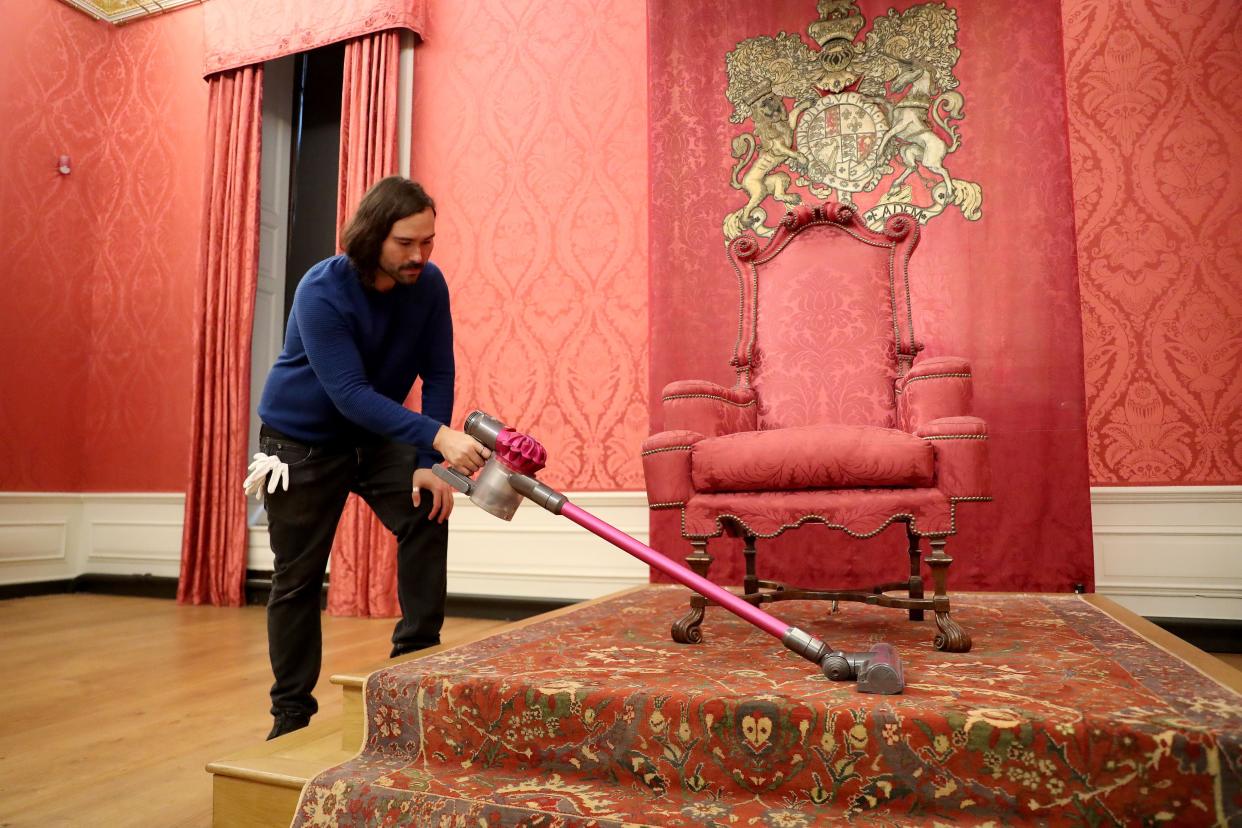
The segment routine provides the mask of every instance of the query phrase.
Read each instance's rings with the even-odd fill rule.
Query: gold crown
[[[838,12],[836,16],[823,18],[810,24],[807,30],[809,35],[822,47],[832,40],[843,39],[852,42],[865,23],[865,19],[859,14],[851,14]]]

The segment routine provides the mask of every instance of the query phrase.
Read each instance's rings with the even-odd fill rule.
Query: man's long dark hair
[[[367,286],[373,286],[378,268],[382,246],[395,222],[430,208],[435,214],[435,203],[418,182],[399,176],[390,176],[376,183],[363,197],[354,215],[342,233],[341,246]]]

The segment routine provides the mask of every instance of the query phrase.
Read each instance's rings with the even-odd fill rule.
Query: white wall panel
[[[1140,487],[1092,489],[1096,589],[1143,615],[1188,618],[1242,619],[1242,487]],[[178,576],[184,498],[178,494],[100,494],[0,493],[0,584],[69,579],[81,574],[144,574]],[[591,598],[647,581],[647,568],[641,562],[568,521],[526,502],[508,524],[485,513],[458,494],[450,534],[449,591],[454,594],[571,600]],[[567,492],[572,502],[646,543],[648,536],[647,511],[643,492]],[[248,569],[271,571],[272,559],[264,526],[249,530]]]

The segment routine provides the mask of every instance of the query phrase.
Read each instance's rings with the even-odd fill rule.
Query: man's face
[[[388,280],[381,278],[386,275],[393,282],[386,287],[390,288],[395,284],[411,285],[416,282],[432,251],[435,231],[435,213],[429,208],[421,212],[407,216],[395,222],[382,246],[376,283],[377,288],[383,289]]]

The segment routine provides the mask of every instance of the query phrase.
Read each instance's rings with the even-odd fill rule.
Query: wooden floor
[[[0,600],[0,660],[4,681],[0,696],[0,826],[210,826],[213,784],[206,763],[262,741],[271,725],[266,691],[271,682],[263,607],[228,609],[180,606],[169,600],[79,594]],[[327,683],[330,675],[370,666],[387,659],[393,620],[324,617],[324,664],[316,694],[324,718],[341,714],[341,689]],[[502,620],[448,619],[443,635],[444,643],[465,643],[505,624]]]
[[[180,606],[169,600],[89,595],[62,595],[0,601],[0,658],[5,680],[0,695],[0,826],[210,826],[213,787],[206,763],[261,743],[270,725],[265,691],[270,682],[263,608],[224,609]],[[324,617],[325,661],[317,693],[323,720],[341,714],[341,689],[327,683],[330,675],[371,666],[385,659],[393,620]],[[465,643],[505,624],[500,621],[449,618],[444,633],[445,644]],[[1222,657],[1242,669],[1242,655]]]

